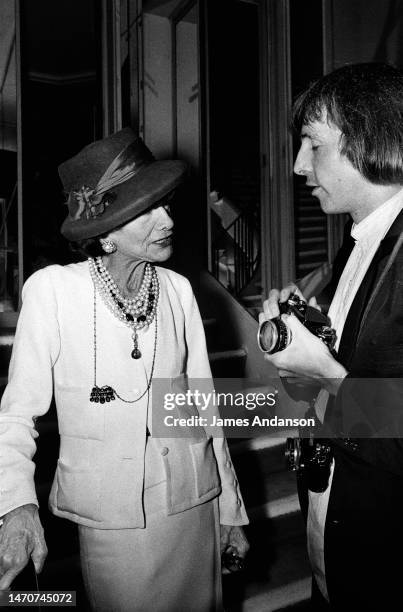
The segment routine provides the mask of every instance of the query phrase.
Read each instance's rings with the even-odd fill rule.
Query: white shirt
[[[337,350],[349,310],[373,258],[380,244],[397,216],[403,207],[403,188],[391,198],[366,217],[358,224],[354,224],[351,231],[351,235],[355,240],[355,244],[340,279],[328,313],[337,335],[335,348]],[[324,534],[326,517],[334,469],[333,461],[327,489],[320,493],[309,491],[309,503],[307,527],[308,539],[308,551],[313,573],[322,595],[328,600],[325,571],[324,552]],[[322,412],[327,403],[328,393],[323,389],[318,396],[315,407],[318,414]]]

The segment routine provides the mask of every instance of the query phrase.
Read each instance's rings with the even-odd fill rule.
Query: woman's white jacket
[[[94,292],[87,262],[65,266],[52,265],[33,274],[23,288],[23,305],[18,322],[9,372],[9,381],[3,396],[0,413],[0,516],[23,504],[36,503],[33,457],[36,447],[35,419],[48,411],[54,393],[57,411],[60,440],[59,458],[49,501],[51,509],[55,514],[84,525],[105,529],[143,527],[145,523],[142,501],[147,424],[157,438],[167,477],[167,512],[174,515],[219,495],[220,523],[240,525],[248,522],[227,446],[217,427],[191,427],[185,435],[168,433],[168,428],[160,428],[164,416],[186,417],[197,414],[194,406],[182,406],[166,412],[160,395],[154,402],[147,392],[137,403],[125,403],[119,399],[105,404],[91,403],[89,399],[94,380]],[[157,268],[160,284],[154,382],[164,379],[170,392],[187,391],[188,380],[201,379],[203,388],[211,386],[211,376],[202,323],[190,284],[184,277],[163,268]],[[155,323],[138,335],[142,358],[134,361],[130,355],[133,344],[130,329],[110,313],[98,296],[96,303],[97,386],[111,385],[123,399],[134,400],[146,390],[152,364],[155,336]],[[202,415],[209,423],[218,410],[211,404]]]

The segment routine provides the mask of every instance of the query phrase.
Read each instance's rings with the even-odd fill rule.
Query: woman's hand
[[[249,549],[249,544],[247,540],[242,527],[238,526],[224,525],[220,525],[220,543],[221,555],[224,553],[234,553],[238,558],[244,559]],[[222,567],[222,574],[228,574],[232,572],[223,566]]]
[[[37,507],[31,503],[17,508],[6,514],[3,518],[3,524],[0,530],[0,591],[8,589],[15,578],[25,568],[31,556],[37,573],[41,572],[47,553],[47,549]]]

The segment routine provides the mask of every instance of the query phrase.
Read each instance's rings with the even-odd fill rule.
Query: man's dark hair
[[[374,184],[403,184],[403,73],[390,65],[378,63],[366,63],[344,66],[316,81],[296,99],[293,110],[293,127],[299,132],[303,126],[325,118],[342,132],[341,151],[364,177]]]

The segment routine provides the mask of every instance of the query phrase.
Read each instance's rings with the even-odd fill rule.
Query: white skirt
[[[211,501],[175,515],[166,515],[166,482],[158,482],[145,490],[144,501],[146,524],[145,529],[102,530],[79,525],[79,532],[81,562],[84,581],[91,606],[97,612],[214,612],[222,610],[220,545],[220,534],[217,498]]]

